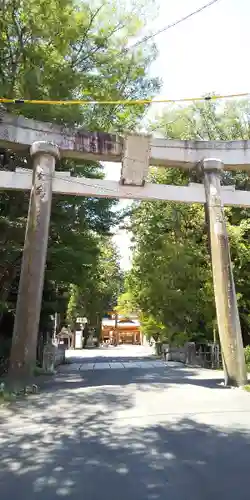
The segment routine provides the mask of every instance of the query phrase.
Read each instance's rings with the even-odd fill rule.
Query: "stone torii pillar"
[[[52,185],[55,168],[55,163],[59,156],[59,149],[55,144],[43,141],[33,143],[31,147],[30,153],[33,159],[33,176],[25,238],[17,302],[10,361],[9,376],[10,380],[16,380],[25,379],[30,375],[36,361],[37,338],[39,325],[44,280],[51,210],[52,194]]]
[[[224,209],[221,197],[221,186],[220,179],[223,168],[222,160],[209,158],[204,160],[201,163],[204,179],[204,184],[209,222],[212,266],[214,289],[218,328],[220,338],[226,385],[239,386],[243,385],[247,383],[247,376],[243,345],[234,280],[233,275],[229,243],[224,214]]]

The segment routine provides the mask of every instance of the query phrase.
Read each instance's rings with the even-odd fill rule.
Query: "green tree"
[[[125,316],[126,317],[130,317],[131,314],[135,314],[135,313],[139,314],[134,298],[130,291],[131,290],[126,289],[128,290],[124,292],[118,296],[117,304],[115,308],[116,313],[119,315]]]
[[[42,0],[38,3],[34,0],[11,0],[2,3],[2,15],[0,23],[0,86],[2,96],[31,99],[77,99],[114,100],[151,97],[159,87],[158,80],[147,77],[148,67],[156,55],[155,46],[151,44],[144,44],[131,52],[126,50],[129,41],[139,33],[146,21],[145,14],[141,8],[132,7],[122,2],[102,0],[90,2],[86,1],[76,2],[72,0]],[[104,108],[97,106],[40,106],[26,105],[18,108],[10,106],[11,111],[22,113],[29,117],[68,124],[84,126],[95,130],[111,128],[115,130],[134,127],[146,107],[138,106],[128,108],[123,106],[108,106]]]
[[[128,282],[128,288],[149,323],[164,326],[163,333],[173,340],[183,331],[187,338],[202,338],[213,339],[215,326],[215,314],[212,279],[204,210],[202,206],[181,204],[169,202],[151,202],[145,201],[133,206],[130,228],[134,236],[134,256],[133,265]],[[168,139],[208,139],[215,140],[248,139],[250,135],[250,105],[247,100],[223,105],[210,101],[203,104],[197,104],[182,108],[176,106],[166,111],[160,118],[156,118],[152,124],[152,129],[159,131]],[[247,288],[249,261],[249,209],[230,207],[225,210],[230,238],[233,264],[241,320],[245,343],[249,342],[248,336],[250,312],[249,293]],[[170,184],[187,184],[191,181],[201,182],[196,173],[188,174],[177,169],[158,170],[152,168],[151,179],[155,182]],[[226,184],[236,183],[237,189],[250,189],[249,177],[243,172],[236,173],[224,172],[222,182]]]
[[[106,237],[98,238],[99,255],[95,263],[91,268],[89,273],[84,282],[78,285],[72,285],[70,297],[68,305],[67,318],[72,325],[78,316],[83,316],[87,318],[90,326],[96,328],[98,335],[100,334],[101,320],[104,314],[113,309],[116,304],[118,294],[120,289],[122,277],[119,264],[119,256],[116,248],[110,239]]]
[[[31,0],[9,0],[2,2],[2,15],[0,21],[0,94],[5,97],[32,99],[81,99],[90,100],[107,99],[150,98],[159,88],[159,80],[148,77],[148,69],[156,54],[154,44],[146,44],[132,52],[126,50],[128,43],[139,33],[145,22],[141,9],[114,1],[76,2],[72,0],[42,0],[38,2]],[[98,268],[100,250],[97,235],[108,235],[111,227],[117,221],[117,216],[111,209],[117,201],[53,195],[51,224],[44,294],[43,312],[46,303],[46,314],[41,314],[41,320],[47,326],[48,319],[60,302],[61,307],[71,284],[81,287],[91,282],[91,278]],[[0,192],[0,313],[9,310],[14,312],[29,198],[27,193]],[[145,106],[68,106],[16,105],[6,105],[8,111],[28,117],[97,131],[101,130],[118,132],[125,129],[136,128],[145,111]],[[91,177],[103,177],[103,168],[94,162],[62,160],[57,164],[57,170],[71,170],[72,175]],[[22,156],[2,150],[0,160],[4,169],[14,169],[16,165],[31,168],[28,151],[24,151]],[[46,287],[54,294],[50,309]]]
[[[180,204],[157,202],[154,205],[150,202],[143,202],[135,211],[132,218],[131,228],[135,236],[135,246],[134,259],[129,282],[131,293],[135,294],[138,305],[145,315],[155,319],[157,324],[161,325],[161,332],[168,336],[169,341],[181,332],[194,333],[208,326],[213,301],[211,293],[209,258],[206,249],[205,223],[201,207],[190,206],[188,208]]]

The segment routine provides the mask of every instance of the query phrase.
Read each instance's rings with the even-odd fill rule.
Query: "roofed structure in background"
[[[103,318],[102,322],[101,341],[113,344],[120,344],[124,343],[135,344],[142,344],[143,338],[140,328],[140,323],[137,317],[130,318],[123,316],[117,315],[114,313],[109,313],[112,319],[108,318]]]

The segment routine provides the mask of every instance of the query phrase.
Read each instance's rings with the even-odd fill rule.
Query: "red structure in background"
[[[137,318],[127,318],[118,316],[112,313],[109,318],[103,318],[102,323],[101,342],[113,344],[133,344],[142,345],[143,341],[143,335],[140,329],[140,323]]]

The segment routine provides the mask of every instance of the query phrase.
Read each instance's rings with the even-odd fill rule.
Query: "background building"
[[[131,344],[143,344],[143,335],[140,328],[140,323],[136,317],[131,317],[129,318],[117,315],[115,313],[111,313],[110,315],[102,320],[101,342],[109,342],[113,344],[120,344],[124,343]]]

